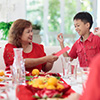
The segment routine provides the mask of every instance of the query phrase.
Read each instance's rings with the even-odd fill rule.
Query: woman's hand
[[[47,62],[52,63],[58,59],[58,57],[53,54],[52,55],[48,55],[47,58]]]
[[[54,61],[55,61],[59,58],[53,54],[51,55],[46,56],[46,61],[47,59],[46,63],[47,62],[45,67],[42,68],[43,71],[47,72],[51,70],[53,66]]]
[[[61,45],[64,41],[62,33],[61,33],[57,35],[57,39],[60,43]]]
[[[100,38],[100,27],[96,27],[94,30],[95,35],[98,35]]]

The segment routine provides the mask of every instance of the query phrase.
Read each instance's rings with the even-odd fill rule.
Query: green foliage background
[[[3,35],[1,39],[2,40],[7,40],[9,30],[13,22],[0,22],[0,30],[3,34]]]

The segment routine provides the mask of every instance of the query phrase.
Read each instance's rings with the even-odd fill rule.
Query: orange
[[[3,70],[0,70],[0,76],[6,75],[5,74]]]
[[[53,77],[50,77],[47,82],[49,84],[47,85],[52,85],[56,86],[58,81],[57,78]]]
[[[37,69],[33,69],[32,71],[32,75],[35,76],[35,75],[39,75],[39,70]]]
[[[43,81],[40,79],[38,79],[34,82],[38,84],[43,84]]]
[[[48,86],[48,83],[46,83],[44,84],[45,88]]]
[[[49,85],[45,88],[50,89],[55,89],[57,88],[53,85]]]
[[[32,84],[33,87],[38,88],[39,86],[39,84]]]
[[[40,88],[42,89],[46,87],[42,84],[40,84],[39,87]]]
[[[57,89],[60,90],[64,89],[64,86],[62,84],[58,83],[57,85]]]
[[[5,79],[0,78],[0,82],[4,80]]]

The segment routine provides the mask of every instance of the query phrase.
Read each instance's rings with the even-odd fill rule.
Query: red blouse
[[[31,52],[29,53],[27,53],[23,52],[23,58],[39,58],[47,55],[46,54],[44,51],[44,49],[43,45],[35,43],[32,43],[33,47]],[[17,47],[9,43],[7,44],[6,45],[4,51],[4,55],[3,55],[6,66],[6,70],[9,70],[10,69],[10,65],[14,64],[13,63],[14,57],[14,53],[13,48],[15,48]],[[41,72],[42,67],[45,66],[46,63],[42,63],[44,64],[40,64],[34,67],[29,68],[25,68],[27,69],[25,70],[30,72],[35,68],[39,69]]]

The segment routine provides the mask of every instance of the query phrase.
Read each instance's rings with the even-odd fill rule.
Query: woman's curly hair
[[[32,24],[30,21],[23,19],[19,19],[15,21],[12,25],[9,31],[8,38],[9,43],[11,43],[17,47],[19,48],[22,47],[21,40],[22,35],[25,28],[28,28],[33,25]]]

